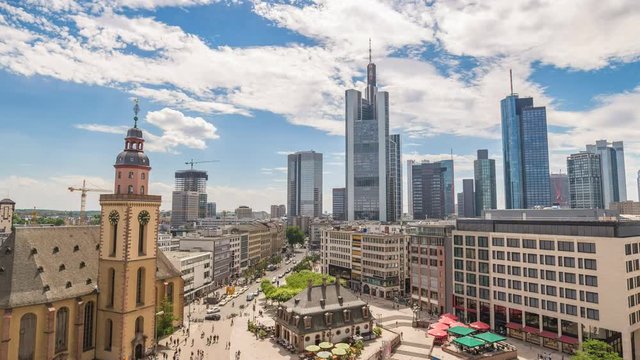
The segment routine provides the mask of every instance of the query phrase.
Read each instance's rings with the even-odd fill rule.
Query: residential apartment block
[[[593,338],[607,342],[626,359],[637,359],[640,355],[640,252],[640,221],[622,221],[614,212],[601,210],[487,210],[484,219],[460,219],[453,233],[453,312],[469,323],[478,320],[488,323],[497,331],[542,346],[572,354],[584,339]]]

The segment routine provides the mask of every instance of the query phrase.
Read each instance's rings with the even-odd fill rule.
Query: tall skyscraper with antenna
[[[505,191],[505,205],[507,209],[524,209],[539,206],[547,206],[551,205],[546,111],[546,107],[534,106],[532,97],[520,98],[513,90],[512,74],[510,70],[510,82],[511,94],[501,100],[501,118]]]

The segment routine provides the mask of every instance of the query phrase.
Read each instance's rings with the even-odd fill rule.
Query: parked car
[[[246,301],[252,301],[254,297],[254,295],[250,293],[251,294],[247,294],[246,297]]]
[[[207,309],[206,312],[208,314],[212,314],[220,312],[220,308],[218,307],[212,307],[214,308]]]
[[[274,283],[278,282],[277,281],[277,278],[275,277],[273,277],[271,282]]]
[[[228,301],[226,299],[221,301],[220,301],[218,305],[221,306],[222,306],[226,305]]]
[[[261,288],[258,288],[256,291],[258,294],[262,292]]]
[[[205,316],[205,320],[209,320],[218,321],[221,319],[221,315],[219,314],[210,314]]]
[[[252,294],[254,298],[257,298],[259,296],[259,292],[258,291],[254,291],[256,292],[252,292],[254,293]]]

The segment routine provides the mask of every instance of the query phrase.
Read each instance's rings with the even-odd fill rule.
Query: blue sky
[[[164,195],[163,208],[169,209],[174,170],[182,169],[190,158],[221,161],[200,167],[209,171],[209,197],[223,210],[247,204],[259,211],[286,201],[285,169],[287,152],[312,149],[324,153],[324,209],[330,211],[331,188],[344,185],[343,94],[347,88],[362,88],[369,37],[372,41],[380,88],[390,91],[392,131],[402,134],[404,159],[447,159],[453,150],[457,180],[472,177],[472,164],[477,148],[487,148],[498,163],[499,204],[503,203],[499,102],[509,91],[508,69],[514,69],[514,88],[521,96],[533,96],[537,105],[547,106],[552,171],[565,170],[566,156],[601,138],[625,141],[628,195],[637,200],[635,175],[640,166],[640,126],[640,39],[629,34],[640,33],[640,9],[630,0],[611,5],[595,0],[528,3],[498,0],[480,4],[473,1],[316,0],[311,1],[118,0],[114,1],[29,0],[0,2],[0,140],[9,156],[0,170],[0,197],[12,197],[20,208],[78,209],[80,197],[65,190],[86,178],[95,187],[112,188],[113,161],[123,145],[123,131],[132,124],[132,98],[140,97],[141,117],[153,169],[151,192]],[[89,195],[89,208],[98,209],[97,194]]]

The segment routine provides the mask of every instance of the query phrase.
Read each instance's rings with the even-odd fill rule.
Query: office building
[[[367,85],[364,97],[360,91],[354,89],[346,90],[345,94],[346,158],[346,189],[347,221],[358,220],[396,221],[388,216],[400,217],[395,215],[402,197],[396,195],[401,192],[400,175],[399,137],[395,137],[392,145],[389,134],[389,92],[378,91],[376,83],[376,66],[372,61],[370,55],[367,67]]]
[[[323,165],[322,154],[314,151],[304,151],[288,155],[287,188],[287,201],[288,217],[305,216],[313,218],[322,216],[322,195],[323,191],[322,180]]]
[[[236,208],[235,212],[237,219],[253,219],[253,212],[251,208],[247,206],[242,205],[237,208]]]
[[[211,280],[216,287],[226,283],[231,279],[231,272],[234,267],[234,260],[231,247],[232,238],[240,238],[239,234],[229,234],[223,235],[219,229],[218,231],[211,233],[206,231],[197,233],[192,233],[180,238],[180,251],[190,251],[207,252],[211,254],[210,258],[211,262],[205,269],[210,270]]]
[[[546,108],[534,106],[533,98],[520,98],[513,92],[501,101],[501,118],[504,172],[505,192],[505,205],[507,209],[524,209],[542,206],[549,206],[551,202],[549,190],[550,190]]]
[[[448,196],[445,192],[445,173],[450,170],[445,165],[445,161],[431,163],[426,161],[421,163],[412,165],[411,176],[412,174],[412,184],[410,196],[412,197],[413,213],[413,219],[417,220],[432,219],[443,219],[446,215],[446,207],[445,200]]]
[[[391,222],[395,222],[400,220],[402,216],[402,173],[401,150],[401,144],[400,135],[396,134],[389,135],[389,146],[388,181],[387,204],[388,202],[387,213],[387,221]]]
[[[481,216],[483,210],[496,209],[497,205],[496,175],[495,160],[488,158],[488,150],[484,149],[477,150],[477,158],[474,162],[475,197],[475,208],[476,216]]]
[[[207,205],[207,212],[206,210],[207,216],[205,217],[210,218],[215,218],[217,214],[217,207],[215,202],[208,202]]]
[[[158,232],[157,243],[157,248],[162,251],[178,251],[180,246],[180,242],[178,238],[174,238],[171,233],[166,233]]]
[[[600,155],[601,176],[603,204],[607,209],[611,202],[627,201],[626,186],[626,177],[624,157],[624,149],[622,141],[616,141],[609,143],[605,140],[598,140],[595,145],[586,145],[587,152]]]
[[[491,328],[534,344],[571,354],[587,339],[598,339],[608,343],[627,360],[639,358],[640,305],[638,291],[640,283],[640,263],[638,259],[640,239],[640,221],[622,221],[612,211],[593,209],[553,209],[549,210],[489,210],[484,219],[459,219],[453,232],[453,312],[467,322],[478,320],[491,324]]]
[[[569,179],[567,174],[560,173],[556,174],[552,173],[550,174],[551,196],[552,205],[557,206],[563,208],[570,208],[570,202]]]
[[[463,212],[462,214],[458,213],[459,217],[473,217],[476,215],[475,202],[474,179],[463,179],[463,209],[462,207]]]
[[[196,222],[198,218],[200,194],[194,191],[173,191],[172,196],[172,203],[171,226],[175,228],[183,226],[188,226]]]
[[[443,174],[443,190],[444,212],[445,217],[456,213],[455,202],[455,184],[454,167],[454,163],[452,159],[448,160],[444,160],[438,161],[444,170],[442,176]]]
[[[324,219],[315,219],[310,225],[309,237],[308,250],[311,252],[319,252],[321,245],[321,241],[322,231],[327,229],[331,229],[333,227],[331,221]]]
[[[271,205],[270,210],[270,216],[272,219],[281,218],[286,216],[286,206],[282,204],[283,205]]]
[[[408,292],[409,268],[407,256],[407,236],[401,232],[399,227],[385,226],[371,226],[357,229],[328,229],[322,230],[321,241],[321,264],[323,273],[347,279],[350,288],[355,291],[374,296],[389,299],[404,295]]]
[[[569,182],[570,204],[570,208],[599,209],[604,208],[602,192],[601,165],[601,159],[599,154],[587,152],[574,153],[567,158],[567,166]]]
[[[332,190],[333,218],[335,220],[343,221],[346,220],[346,188],[335,188]]]
[[[640,215],[640,202],[628,200],[629,201],[616,202],[610,203],[610,209],[618,212],[625,215]]]
[[[214,290],[212,282],[211,259],[211,252],[185,251],[170,251],[165,253],[170,262],[182,273],[182,277],[184,281],[184,297],[186,301],[191,301]]]
[[[407,189],[408,215],[410,220],[413,220],[413,199],[412,180],[413,176],[412,173],[412,168],[415,163],[415,160],[407,160],[407,170],[406,183]],[[640,180],[640,174],[639,177]]]
[[[208,175],[206,171],[200,170],[194,170],[193,168],[189,170],[180,170],[175,172],[175,190],[178,191],[198,192],[198,218],[202,218],[207,217],[207,195],[206,190]]]
[[[456,205],[457,207],[457,211],[456,213],[458,217],[462,217],[462,215],[464,212],[464,194],[463,192],[459,192],[458,194],[457,192],[457,201]]]
[[[410,240],[409,246],[411,299],[418,304],[420,310],[426,313],[439,314],[447,312],[450,308],[452,289],[451,251],[452,231],[455,227],[453,222],[441,222],[437,223],[412,225],[408,229]]]
[[[638,196],[640,202],[640,171],[638,171],[637,178],[637,184]]]

